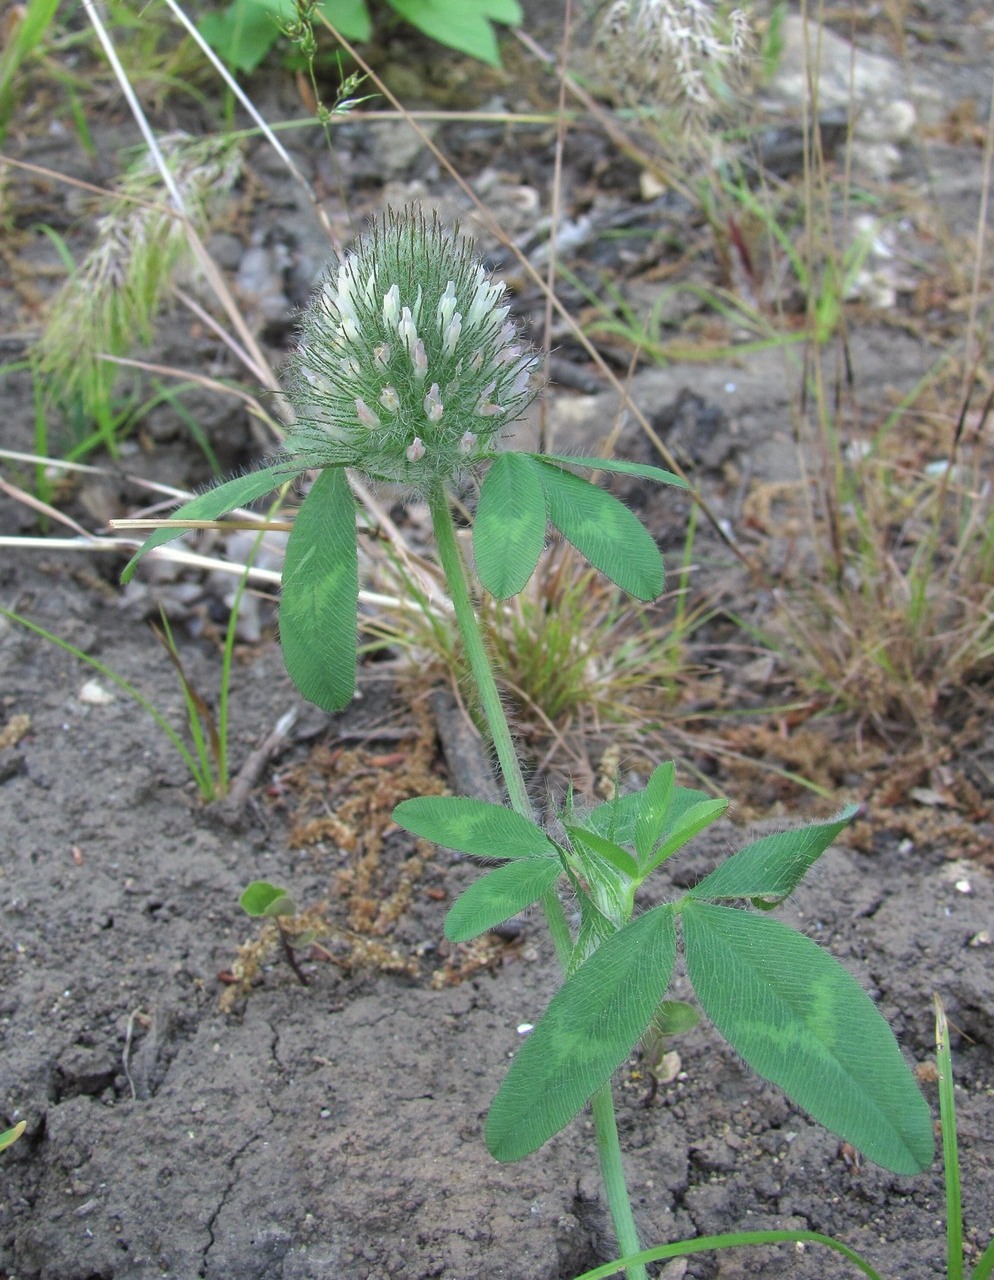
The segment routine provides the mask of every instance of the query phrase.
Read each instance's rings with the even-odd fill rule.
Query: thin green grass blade
[[[994,1273],[994,1240],[992,1240],[984,1251],[977,1265],[972,1274],[971,1280],[988,1280]]]
[[[507,599],[522,590],[534,571],[545,542],[546,524],[546,506],[543,488],[534,468],[516,453],[502,453],[492,462],[483,483],[473,526],[473,543],[477,574],[485,589],[498,599]]]
[[[327,468],[318,477],[295,518],[286,549],[279,614],[280,639],[286,668],[300,694],[329,712],[345,708],[353,698],[356,677],[358,572],[354,500],[343,468]]]
[[[830,822],[811,824],[799,829],[777,833],[750,844],[729,858],[690,891],[692,898],[711,901],[719,899],[752,898],[771,899],[776,903],[792,893],[810,867],[858,812],[858,805],[848,805]]]
[[[590,457],[577,457],[566,455],[530,454],[536,461],[544,461],[558,465],[575,466],[592,470],[600,470],[631,475],[686,489],[690,488],[688,482],[677,474],[654,466],[614,459],[605,459]]]
[[[4,1131],[0,1135],[0,1151],[4,1150],[20,1138],[26,1129],[27,1121],[23,1120],[12,1128]]]
[[[398,825],[414,834],[444,847],[473,856],[497,859],[543,858],[556,857],[558,851],[555,845],[536,824],[506,807],[467,797],[418,797],[400,803],[393,811],[393,819]]]
[[[444,929],[446,938],[453,942],[465,942],[504,922],[538,901],[551,889],[562,873],[562,869],[556,860],[543,858],[519,860],[509,863],[481,877],[458,898],[447,914]]]
[[[626,1268],[689,1255],[725,1249],[793,1242],[814,1243],[828,1248],[847,1258],[870,1280],[883,1280],[878,1272],[865,1260],[852,1249],[834,1238],[812,1231],[771,1230],[767,1231],[744,1232],[704,1237],[651,1248],[597,1267],[578,1276],[574,1280],[606,1280]]]
[[[632,596],[647,601],[657,598],[663,590],[664,578],[662,557],[651,535],[625,505],[610,494],[587,481],[553,464],[529,459],[538,472],[545,494],[550,521],[599,571]]]
[[[621,1064],[650,1023],[669,982],[675,958],[675,927],[672,907],[668,904],[651,910],[607,939],[576,971],[554,996],[543,1018],[520,1049],[492,1105],[485,1127],[488,1150],[500,1161],[518,1160],[536,1149],[568,1123]]]
[[[948,1040],[948,1026],[940,997],[934,995],[936,1052],[946,1207],[947,1267],[947,1280],[962,1280],[964,1273],[964,1259],[962,1243],[962,1217],[961,1190],[952,1066]]]
[[[0,616],[6,617],[59,647],[95,670],[113,683],[145,711],[149,714],[155,723],[177,751],[202,795],[208,796],[211,792],[212,782],[209,776],[204,776],[199,769],[198,761],[163,714],[130,682],[107,665],[34,622],[12,611],[0,607]]]
[[[176,644],[166,612],[160,607],[161,632],[153,627],[173,666],[179,682],[186,712],[188,732],[199,764],[198,778],[203,780],[206,787],[200,786],[203,798],[212,802],[222,793],[216,784],[212,768],[212,758],[216,764],[219,753],[219,742],[212,709],[189,679]]]
[[[254,541],[246,562],[245,572],[239,577],[233,599],[225,633],[218,698],[217,731],[218,750],[216,765],[218,787],[221,794],[226,795],[230,786],[229,769],[229,714],[231,702],[231,681],[238,620],[243,597],[248,585],[250,573],[262,544],[265,531],[261,530]]]
[[[173,521],[202,520],[214,520],[236,508],[241,507],[270,492],[292,478],[300,470],[295,464],[283,462],[230,480],[198,496],[178,509],[173,516]],[[128,563],[122,574],[122,582],[128,583],[140,559],[149,551],[181,536],[185,530],[181,527],[171,527],[171,521],[164,521],[163,526],[150,535]]]
[[[825,950],[777,920],[744,911],[685,898],[682,913],[686,969],[703,1008],[721,1034],[760,1075],[778,1085],[820,1123],[862,1151],[870,1159],[893,1172],[910,1175],[923,1171],[933,1161],[934,1145],[930,1112],[885,1020],[853,977]]]

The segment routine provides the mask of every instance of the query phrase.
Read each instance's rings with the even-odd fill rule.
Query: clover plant
[[[426,499],[457,623],[508,794],[506,807],[467,797],[420,797],[400,803],[393,817],[408,831],[471,856],[501,861],[454,902],[444,928],[451,941],[466,941],[536,903],[543,905],[564,976],[544,1015],[517,1054],[488,1114],[485,1137],[491,1153],[501,1162],[525,1158],[592,1102],[598,1155],[621,1252],[630,1256],[640,1248],[624,1179],[610,1080],[641,1038],[668,1018],[672,1003],[665,1000],[679,945],[699,1004],[722,1035],[754,1069],[868,1158],[899,1174],[919,1173],[934,1157],[929,1111],[884,1019],[850,974],[822,948],[769,915],[856,813],[851,805],[830,820],[752,842],[675,900],[639,912],[637,892],[656,870],[724,811],[727,802],[677,784],[673,762],[655,768],[643,789],[585,810],[571,796],[548,829],[536,820],[483,642],[450,508],[452,482],[483,473],[473,527],[474,572],[482,588],[501,600],[520,592],[535,571],[550,523],[611,581],[642,601],[663,591],[663,563],[654,540],[626,506],[575,471],[619,471],[678,487],[686,482],[659,468],[609,460],[516,451],[503,436],[533,398],[537,362],[510,321],[502,283],[492,280],[467,242],[417,213],[388,214],[325,276],[305,316],[286,391],[298,417],[281,458],[261,471],[229,481],[181,507],[183,519],[211,520],[307,470],[319,472],[298,512],[287,547],[279,618],[287,671],[303,696],[331,711],[348,706],[355,688],[357,591],[356,512],[345,469],[404,486]],[[138,555],[180,533],[164,527],[148,540]],[[566,894],[579,905],[573,926],[562,904]],[[628,1268],[630,1278],[647,1274],[639,1261]]]

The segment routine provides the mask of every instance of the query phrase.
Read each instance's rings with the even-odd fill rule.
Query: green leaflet
[[[708,900],[735,898],[764,898],[779,901],[792,892],[814,862],[856,814],[859,806],[849,805],[833,820],[765,837],[747,846],[729,858],[690,891],[693,898]]]
[[[585,819],[583,825],[623,845],[636,843],[638,821],[643,811],[645,791],[639,791],[616,797],[597,806]],[[667,809],[661,834],[665,835],[676,827],[687,812],[698,804],[711,799],[705,791],[678,786],[674,790]]]
[[[558,861],[548,858],[519,860],[509,863],[481,877],[459,897],[448,912],[445,922],[445,936],[454,943],[467,941],[503,922],[535,903],[551,889],[563,871]]]
[[[640,867],[647,866],[651,852],[661,836],[673,795],[675,774],[675,763],[671,761],[657,767],[653,772],[641,796],[635,824],[634,842]]]
[[[180,507],[173,515],[173,520],[215,520],[233,509],[244,506],[288,481],[301,469],[297,465],[284,462],[232,479],[202,494]],[[179,537],[185,532],[184,528],[171,527],[168,521],[148,537],[126,566],[122,574],[122,582],[127,583],[133,574],[139,560],[149,551]]]
[[[635,860],[628,851],[596,832],[588,830],[583,827],[566,824],[565,829],[574,845],[578,856],[582,861],[585,855],[595,854],[597,860],[590,869],[591,876],[596,876],[602,873],[596,862],[603,859],[615,872],[620,872],[629,882],[635,878],[637,871]]]
[[[517,1160],[532,1152],[567,1124],[624,1060],[651,1021],[668,984],[675,959],[675,929],[672,906],[668,904],[649,911],[605,941],[555,994],[542,1020],[521,1047],[491,1107],[486,1126],[486,1145],[499,1161]]]
[[[280,636],[285,665],[297,689],[305,698],[326,710],[337,711],[348,705],[354,693],[357,649],[357,620],[358,574],[354,502],[343,467],[322,470],[295,518],[286,549],[279,616]]]
[[[497,859],[538,858],[556,857],[558,849],[536,824],[504,806],[466,797],[419,797],[399,803],[393,811],[393,819],[400,826],[416,835],[448,848],[474,856]]]
[[[656,599],[663,590],[664,575],[662,558],[650,534],[626,506],[607,492],[556,465],[528,457],[529,464],[536,470],[544,490],[550,521],[597,569],[629,594],[646,601]]]
[[[862,1151],[868,1158],[895,1173],[912,1175],[927,1168],[933,1157],[932,1125],[928,1108],[886,1022],[857,982],[829,953],[779,921],[732,908],[685,899],[682,914],[687,972],[703,1009],[726,1040],[762,1076],[778,1085],[817,1121]]]
[[[527,455],[539,461],[546,461],[557,465],[576,466],[587,469],[627,474],[686,489],[690,487],[686,480],[672,472],[649,465],[611,459],[604,459],[589,457],[575,457],[563,455],[531,454]]]
[[[473,543],[477,574],[484,587],[498,599],[506,599],[522,590],[534,571],[545,542],[546,508],[544,493],[538,476],[527,460],[514,453],[502,453],[491,464],[483,483],[473,526]]]
[[[658,866],[724,813],[728,806],[728,800],[724,798],[702,800],[682,813],[673,825],[666,838],[652,854],[651,858],[643,870],[643,875],[647,875]]]

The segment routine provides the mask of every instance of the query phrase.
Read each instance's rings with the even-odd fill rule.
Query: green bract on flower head
[[[421,485],[449,476],[493,455],[494,439],[504,425],[520,417],[534,395],[532,380],[538,361],[524,346],[502,300],[505,286],[493,280],[474,256],[469,242],[416,213],[389,214],[331,267],[303,316],[301,339],[286,381],[298,422],[286,443],[289,452],[304,455],[312,467],[345,463],[375,478]]]

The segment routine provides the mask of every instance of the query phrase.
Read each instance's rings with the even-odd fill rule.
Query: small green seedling
[[[502,601],[520,593],[535,571],[551,525],[617,586],[638,599],[654,600],[663,590],[663,562],[652,536],[623,504],[574,470],[623,471],[656,483],[686,487],[686,481],[659,468],[603,459],[513,451],[499,438],[532,400],[537,361],[519,339],[502,292],[463,241],[412,213],[389,216],[340,260],[322,283],[305,317],[286,393],[298,416],[282,458],[260,471],[230,481],[183,506],[180,519],[214,519],[312,468],[319,472],[293,522],[284,567],[279,629],[287,671],[303,696],[332,711],[347,707],[355,690],[358,574],[355,506],[345,468],[419,492],[426,500],[460,637],[508,793],[509,807],[461,797],[424,797],[402,802],[393,815],[410,832],[472,856],[501,861],[453,904],[444,927],[451,941],[469,940],[537,902],[542,905],[565,977],[562,985],[515,1059],[488,1113],[485,1141],[497,1160],[518,1160],[536,1150],[590,1102],[605,1189],[629,1280],[647,1280],[622,1166],[610,1079],[640,1039],[678,1015],[664,1003],[680,944],[699,1005],[742,1057],[828,1127],[894,1173],[917,1174],[933,1160],[933,1137],[928,1109],[884,1019],[849,973],[822,948],[769,915],[857,812],[851,805],[830,821],[763,838],[745,847],[682,896],[637,913],[637,892],[659,867],[724,812],[727,802],[678,785],[673,762],[655,768],[643,789],[584,811],[570,794],[549,831],[537,823],[489,660],[452,517],[451,490],[457,478],[483,473],[473,527],[474,571],[481,587]],[[281,926],[285,891],[253,885],[248,904]],[[175,524],[155,532],[125,571],[128,576],[143,553],[180,533]],[[579,902],[579,927],[569,926],[562,893]]]
[[[239,898],[239,904],[246,913],[253,917],[264,917],[278,920],[282,916],[293,916],[297,914],[297,908],[294,900],[286,891],[262,880],[250,882]]]
[[[297,906],[294,900],[286,891],[263,880],[250,882],[239,898],[240,905],[249,916],[272,919],[277,928],[284,956],[301,985],[308,986],[309,982],[296,957],[295,949],[308,944],[315,938],[313,933],[290,935],[285,927],[284,918],[297,916]]]

